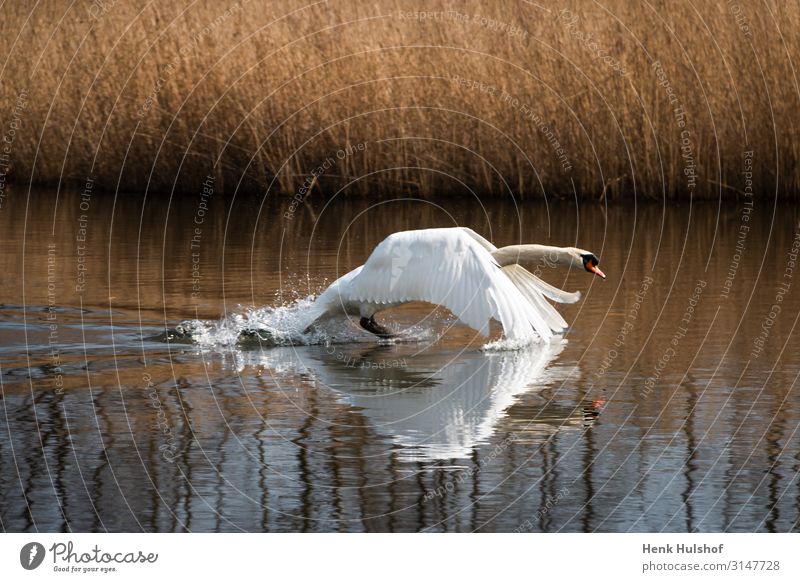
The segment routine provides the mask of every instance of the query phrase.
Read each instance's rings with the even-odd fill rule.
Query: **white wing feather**
[[[520,266],[520,269],[525,272],[519,275],[524,278],[526,282],[538,290],[544,296],[555,302],[569,304],[579,301],[581,297],[581,291],[568,292],[549,284]]]
[[[514,270],[518,276],[517,280],[524,280],[527,285],[535,288],[541,295],[559,303],[574,303],[581,299],[581,295],[580,291],[572,292],[568,292],[555,287],[549,284],[532,273],[520,265],[514,265]],[[486,239],[471,229],[466,227],[460,228],[491,253],[499,249]]]
[[[546,340],[552,337],[551,327],[546,319],[507,276],[492,257],[489,249],[471,234],[461,229],[430,229],[394,233],[377,246],[359,273],[351,279],[340,293],[346,292],[349,300],[373,305],[388,305],[411,301],[424,301],[447,307],[464,323],[485,335],[488,331],[490,318],[494,318],[502,325],[505,336],[510,339],[531,339],[536,336]]]
[[[519,265],[514,264],[503,267],[503,270],[506,274],[522,293],[541,314],[546,318],[551,329],[556,333],[560,333],[566,330],[568,326],[567,323],[554,307],[546,301],[544,297],[531,278],[536,277]]]

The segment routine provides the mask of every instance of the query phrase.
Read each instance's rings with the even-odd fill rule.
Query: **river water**
[[[797,321],[800,305],[800,209],[763,200],[696,204],[632,203],[626,206],[464,198],[382,200],[342,199],[295,204],[213,195],[178,198],[94,193],[82,190],[6,190],[0,213],[3,272],[0,282],[0,527],[9,531],[797,531],[800,511]],[[299,316],[324,285],[363,262],[377,243],[395,230],[454,225],[470,226],[500,246],[522,242],[581,246],[600,256],[606,282],[579,271],[547,270],[542,277],[560,287],[584,292],[580,303],[558,307],[571,326],[563,341],[512,351],[485,351],[487,339],[462,326],[446,310],[421,303],[379,314],[378,320],[403,334],[400,342],[380,342],[346,321],[308,345],[290,345]]]

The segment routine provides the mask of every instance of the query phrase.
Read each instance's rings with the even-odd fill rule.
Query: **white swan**
[[[583,269],[604,278],[604,273],[597,267],[599,260],[592,252],[570,247],[565,248],[530,244],[498,248],[469,228],[453,227],[398,232],[389,236],[375,248],[366,263],[336,280],[317,299],[309,312],[307,329],[321,320],[343,314],[357,316],[363,329],[382,337],[391,337],[390,333],[373,319],[379,311],[414,301],[423,301],[446,307],[464,323],[484,335],[488,335],[490,319],[494,319],[502,325],[504,336],[512,340],[547,340],[566,329],[567,323],[545,298],[562,303],[574,303],[580,299],[580,292],[569,293],[551,286],[522,266],[537,263],[542,266],[558,264]]]

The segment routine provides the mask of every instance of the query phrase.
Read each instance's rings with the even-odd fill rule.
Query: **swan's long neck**
[[[540,264],[543,266],[559,264],[566,266],[574,266],[576,257],[571,248],[566,248],[533,244],[525,244],[523,245],[515,245],[503,247],[492,252],[492,256],[499,263],[501,267],[513,264]]]

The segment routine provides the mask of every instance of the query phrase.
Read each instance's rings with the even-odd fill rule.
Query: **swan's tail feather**
[[[559,293],[561,297],[567,296],[572,301],[560,301],[564,302],[574,302],[580,298],[580,293],[567,293],[549,285],[518,264],[513,264],[502,267],[503,271],[534,307],[542,314],[551,330],[557,333],[567,330],[568,324],[553,306],[544,299],[543,294],[553,299],[551,289]],[[550,289],[546,294],[543,289],[544,285]]]

